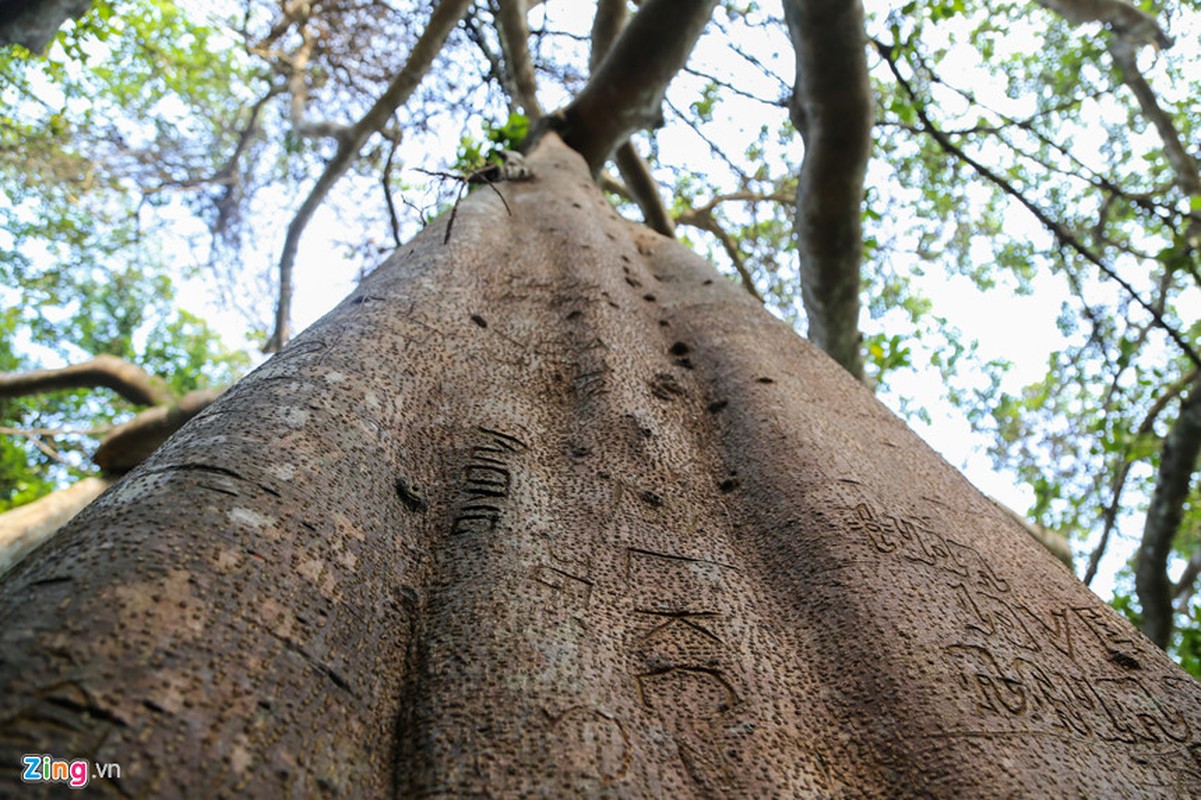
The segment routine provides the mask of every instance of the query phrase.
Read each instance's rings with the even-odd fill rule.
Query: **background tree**
[[[753,3],[698,4],[689,30],[639,11],[639,26],[619,36],[630,8],[601,2],[588,38],[579,41],[553,3],[525,14],[517,3],[439,3],[431,10],[378,3],[248,3],[192,19],[171,3],[98,4],[38,58],[16,47],[4,59],[4,216],[7,371],[80,364],[103,354],[126,359],[172,382],[172,395],[229,382],[241,368],[198,317],[173,311],[169,278],[178,278],[181,220],[192,213],[209,233],[192,260],[231,296],[277,233],[284,240],[274,268],[274,313],[247,301],[248,324],[273,351],[288,339],[295,257],[310,219],[326,203],[387,238],[348,235],[365,268],[460,193],[460,180],[521,138],[520,112],[536,133],[554,129],[585,158],[622,210],[640,215],[659,233],[679,234],[723,263],[749,293],[800,325],[854,375],[863,375],[919,423],[926,410],[894,385],[925,361],[939,369],[951,399],[994,436],[993,456],[1033,489],[1032,520],[1088,541],[1084,581],[1093,581],[1115,531],[1137,525],[1142,543],[1115,600],[1154,640],[1196,670],[1200,637],[1192,600],[1201,561],[1191,496],[1197,449],[1196,241],[1201,190],[1188,142],[1196,124],[1194,51],[1171,43],[1188,40],[1197,20],[1187,5],[1162,18],[1124,3],[1051,3],[1035,18],[1026,4],[979,7],[956,1],[882,9],[813,2],[785,2],[782,15]],[[1001,359],[983,360],[923,291],[923,278],[944,271],[965,276],[982,288],[1064,292],[1061,333],[1044,378],[1026,387],[1009,387]],[[78,393],[4,401],[6,504],[20,504],[87,470],[76,430],[101,432],[133,411]],[[702,173],[663,144],[694,136],[714,157]],[[286,226],[265,222],[261,209],[295,197],[296,214]],[[748,109],[764,124],[731,137],[729,120]],[[470,131],[453,154],[433,146],[446,130]],[[862,206],[868,132],[876,147]],[[980,100],[988,80],[1005,88],[1005,99]],[[595,109],[607,105],[626,114],[598,124]],[[969,63],[966,76],[944,74],[949,63]],[[675,43],[677,51],[658,54],[646,41]],[[660,95],[633,97],[650,77]],[[869,316],[857,323],[861,296]]]

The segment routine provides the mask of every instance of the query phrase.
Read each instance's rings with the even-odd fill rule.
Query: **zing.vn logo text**
[[[28,754],[22,756],[23,773],[21,779],[27,783],[65,783],[71,788],[76,789],[85,788],[93,777],[104,779],[120,779],[120,766],[115,763],[97,763],[93,766],[89,761],[82,759],[69,760],[55,758],[47,754]]]

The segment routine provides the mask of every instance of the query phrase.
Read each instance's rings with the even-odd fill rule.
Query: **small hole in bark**
[[[714,282],[710,279],[705,279],[707,280],[703,281],[703,285],[707,286],[712,284]]]
[[[398,478],[395,483],[395,487],[397,494],[408,510],[415,512],[425,512],[428,508],[428,503],[425,498],[419,487],[412,485],[402,478]]]
[[[625,279],[626,283],[632,287],[639,288],[642,284],[634,278],[627,276]]]
[[[676,365],[686,369],[690,370],[694,368],[693,364],[689,358],[680,358],[675,361]]]
[[[579,310],[574,310],[566,315],[566,319],[571,320],[577,319],[583,315],[583,312]]]
[[[661,319],[660,321],[659,319],[659,326],[662,327],[668,327],[670,324],[668,320]]]
[[[649,302],[656,302],[656,296],[648,293],[643,296],[643,299]]]
[[[652,491],[645,491],[640,496],[643,501],[656,508],[663,506],[664,502],[663,497]]]
[[[620,309],[620,307],[616,302],[610,301],[609,301],[608,305],[613,308],[616,309]]]
[[[588,456],[591,452],[591,448],[586,446],[574,446],[571,451],[572,456],[577,457],[583,457]]]
[[[684,342],[675,342],[669,349],[669,354],[676,356],[682,356],[686,355],[690,352],[690,348]]]
[[[485,319],[478,315],[472,315],[470,318],[472,322],[481,328],[487,328],[487,323]]]
[[[719,400],[710,403],[707,408],[710,413],[718,413],[728,406],[728,400]]]
[[[735,478],[728,478],[719,483],[719,489],[724,493],[728,493],[733,491],[739,486],[739,481]]]
[[[1141,668],[1140,662],[1132,656],[1117,650],[1109,650],[1109,656],[1111,661],[1129,670],[1136,670]]]
[[[581,204],[573,201],[571,205],[575,208],[582,208]]]
[[[772,378],[768,377],[761,377],[757,379],[757,383],[766,384],[771,384],[775,382]]]

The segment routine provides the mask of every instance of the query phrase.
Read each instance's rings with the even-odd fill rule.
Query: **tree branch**
[[[1167,565],[1173,540],[1179,528],[1201,445],[1201,380],[1191,385],[1188,397],[1182,402],[1179,414],[1165,438],[1155,488],[1147,515],[1141,543],[1135,558],[1135,585],[1143,613],[1143,631],[1151,641],[1163,648],[1169,643],[1173,627],[1172,603],[1174,588],[1167,574]]]
[[[1117,35],[1108,42],[1108,49],[1124,83],[1134,96],[1143,114],[1155,127],[1163,145],[1165,155],[1176,176],[1176,184],[1187,197],[1201,196],[1201,181],[1196,162],[1187,152],[1179,132],[1167,113],[1162,109],[1154,92],[1138,67],[1137,56],[1139,49],[1147,44],[1166,49],[1172,45],[1172,40],[1160,27],[1154,17],[1122,0],[1037,0],[1041,5],[1055,11],[1074,24],[1096,20],[1107,25]],[[1194,247],[1201,245],[1201,218],[1191,213],[1186,239]]]
[[[505,70],[501,60],[489,45],[484,33],[479,24],[474,12],[470,10],[464,17],[464,27],[469,39],[475,43],[489,65],[489,75],[503,90],[507,103],[508,110],[510,114],[518,112],[517,96],[518,90],[510,75]]]
[[[107,472],[126,472],[139,464],[185,423],[213,402],[225,388],[196,390],[186,393],[177,403],[160,405],[142,412],[127,422],[117,426],[101,441],[93,457],[93,462]]]
[[[659,188],[652,175],[648,164],[635,149],[631,140],[627,140],[617,150],[614,157],[618,168],[632,197],[641,210],[646,224],[651,228],[662,235],[675,238],[675,227],[670,215],[659,193]]]
[[[631,140],[628,139],[617,148],[614,158],[624,180],[629,195],[642,211],[645,223],[654,230],[666,236],[675,238],[674,224],[659,192],[648,165],[635,148]],[[605,55],[624,27],[627,17],[625,0],[598,0],[591,31],[590,69],[594,72],[603,60]]]
[[[0,4],[0,45],[19,44],[34,52],[41,51],[55,35],[68,18],[78,18],[86,12],[91,4],[91,0],[41,0],[41,2],[11,2]]]
[[[307,118],[307,108],[309,96],[308,83],[308,66],[314,46],[314,36],[307,24],[307,16],[297,21],[300,28],[301,44],[289,59],[287,85],[291,97],[290,106],[290,118],[293,129],[296,135],[303,138],[331,138],[340,139],[350,132],[351,127],[326,120],[316,121]]]
[[[1178,607],[1187,605],[1189,599],[1191,599],[1193,586],[1201,572],[1201,545],[1192,551],[1192,553],[1180,578],[1172,588],[1172,598],[1178,602]]]
[[[0,577],[41,543],[51,537],[57,530],[97,497],[114,481],[110,478],[89,477],[81,480],[69,487],[0,514]]]
[[[99,355],[89,361],[59,369],[39,370],[20,373],[0,373],[0,398],[23,396],[67,389],[105,387],[113,390],[132,403],[139,405],[156,405],[170,401],[170,396],[156,379],[137,366],[111,355]]]
[[[536,92],[536,79],[528,47],[529,31],[527,20],[527,4],[525,0],[498,0],[497,19],[502,53],[517,94],[516,100],[530,121],[538,120],[543,114]]]
[[[426,27],[415,44],[405,65],[392,81],[383,94],[339,142],[337,149],[289,225],[279,263],[279,287],[274,331],[263,348],[263,352],[277,352],[290,336],[288,328],[292,295],[292,275],[301,235],[310,220],[333,186],[348,170],[358,156],[360,149],[372,133],[382,129],[394,111],[404,103],[419,84],[450,33],[466,13],[472,0],[441,0],[435,8]]]
[[[1104,512],[1102,533],[1097,545],[1091,553],[1083,582],[1087,586],[1094,579],[1107,547],[1110,536],[1115,525],[1126,480],[1134,462],[1125,459],[1115,473],[1111,482],[1110,501]],[[1151,434],[1155,422],[1166,406],[1173,400],[1201,375],[1201,371],[1194,369],[1182,379],[1162,390],[1144,417],[1137,430],[1136,437]]]
[[[547,127],[556,130],[568,146],[582,154],[595,176],[618,147],[636,130],[651,127],[661,119],[660,105],[667,85],[684,64],[710,17],[717,0],[646,0],[607,52],[587,84],[569,105],[546,118],[546,126],[534,131],[530,139],[531,147]]]
[[[595,71],[624,27],[627,19],[627,8],[625,0],[598,0],[591,29],[590,71]]]
[[[796,57],[796,76],[791,105],[791,119],[804,140],[804,155],[797,188],[795,226],[803,301],[809,321],[808,337],[856,378],[863,380],[863,357],[858,323],[860,303],[860,266],[862,255],[861,219],[866,167],[870,153],[873,111],[866,59],[863,8],[859,0],[784,0],[784,11]]]
[[[1155,18],[1123,0],[1035,0],[1038,4],[1058,14],[1074,25],[1090,22],[1099,22],[1105,25],[1123,41],[1134,46],[1152,44],[1164,50],[1172,45],[1172,41],[1159,26]]]
[[[976,172],[1026,208],[1056,239],[1060,245],[1071,249],[1120,286],[1134,302],[1150,314],[1156,325],[1174,342],[1193,364],[1201,367],[1201,357],[1176,329],[1167,322],[1160,311],[1141,297],[1131,284],[1122,277],[1062,224],[1052,218],[1008,181],[969,155],[934,124],[913,88],[900,72],[889,45],[875,40],[874,45],[900,85],[915,103],[915,110],[924,129],[944,151],[965,163]]]
[[[679,224],[688,225],[711,233],[719,240],[739,275],[743,286],[759,303],[765,302],[755,286],[753,277],[746,265],[743,255],[734,239],[717,221],[712,214],[713,203],[706,206],[684,212],[676,219]]]

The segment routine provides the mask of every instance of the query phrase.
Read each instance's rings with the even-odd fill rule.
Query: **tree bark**
[[[590,166],[548,134],[530,159],[534,179],[500,186],[513,217],[491,191],[465,198],[448,244],[438,221],[367,278],[341,305],[217,401],[0,583],[0,764],[19,764],[22,753],[78,754],[123,766],[120,791],[133,796],[364,797],[1168,797],[1189,795],[1200,783],[1201,688],[1070,575],[836,365],[679,244],[618,218],[590,179]],[[17,770],[0,770],[0,794],[17,792]]]

